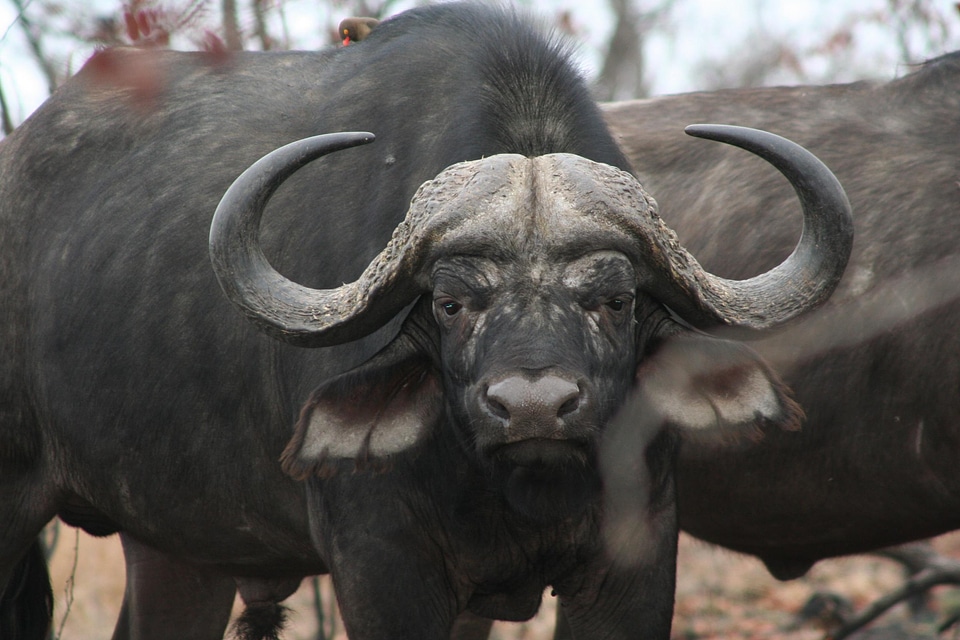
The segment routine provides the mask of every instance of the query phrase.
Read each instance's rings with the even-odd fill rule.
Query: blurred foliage
[[[890,64],[883,65],[867,44],[879,41],[896,54],[896,64],[913,63],[960,46],[960,4],[943,0],[864,0],[841,10],[841,19],[800,30],[780,19],[784,5],[773,0],[755,0],[737,21],[753,24],[722,52],[688,44],[719,40],[718,33],[690,33],[695,24],[703,30],[703,22],[689,19],[708,5],[691,0],[596,0],[589,4],[572,0],[515,0],[517,4],[544,15],[562,31],[581,43],[596,61],[593,81],[596,98],[606,101],[646,97],[659,74],[669,73],[657,67],[649,50],[653,40],[689,57],[690,49],[706,52],[688,64],[696,89],[842,81],[890,74]],[[98,48],[125,45],[223,52],[232,50],[315,49],[338,44],[337,23],[346,16],[383,17],[430,0],[330,0],[308,3],[298,0],[100,0],[82,3],[65,0],[0,0],[13,9],[16,21],[6,27],[2,40],[16,30],[26,44],[24,55],[32,59],[49,92],[65,80]],[[6,131],[17,123],[7,104],[18,89],[0,60],[0,103]],[[718,22],[709,29],[727,30],[727,22]],[[831,3],[825,0],[804,6],[825,7]]]
[[[849,9],[826,29],[798,33],[791,25],[772,23],[762,10],[767,3],[759,3],[753,25],[741,42],[724,57],[700,61],[694,72],[698,86],[704,90],[789,84],[844,82],[880,77],[890,78],[895,64],[902,67],[918,64],[930,58],[960,47],[960,3],[949,3],[942,0],[877,0],[862,7]],[[879,52],[869,45],[883,42],[885,51]],[[894,58],[885,61],[883,53]]]

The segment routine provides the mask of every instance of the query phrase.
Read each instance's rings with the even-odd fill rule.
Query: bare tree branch
[[[2,85],[0,83],[0,118],[2,118],[2,130],[4,137],[13,132],[14,127],[9,111]]]
[[[42,42],[41,32],[36,29],[26,14],[26,4],[21,0],[10,0],[17,11],[17,19],[25,36],[32,56],[38,65],[46,81],[48,93],[52,93],[59,85],[62,79],[60,74],[54,65],[51,58],[46,52]]]
[[[610,0],[610,7],[614,14],[615,25],[604,60],[603,65],[594,87],[595,98],[602,101],[621,100],[645,97],[650,93],[645,70],[644,46],[648,33],[659,24],[660,20],[675,4],[677,0],[662,0],[654,7],[647,9],[639,9],[633,0]]]
[[[938,3],[932,0],[887,0],[887,12],[898,46],[901,61],[913,63],[918,62],[915,44],[911,38],[911,31],[915,34],[924,33],[927,47],[940,48],[945,43],[949,36],[946,18],[938,7]]]
[[[801,81],[806,79],[797,46],[788,39],[760,30],[754,30],[745,37],[743,45],[734,50],[727,56],[719,59],[703,61],[694,68],[698,80],[698,88],[705,90],[713,90],[738,87],[757,87],[766,85],[785,69],[791,70],[792,76]]]
[[[272,49],[274,44],[273,38],[268,34],[264,10],[265,0],[251,0],[251,6],[255,21],[255,34],[260,43],[261,49],[265,51]]]

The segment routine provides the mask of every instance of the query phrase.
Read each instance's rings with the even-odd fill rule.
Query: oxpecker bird
[[[377,19],[365,17],[353,17],[342,20],[339,26],[339,34],[342,40],[342,44],[346,46],[353,42],[359,42],[366,38],[379,23]]]

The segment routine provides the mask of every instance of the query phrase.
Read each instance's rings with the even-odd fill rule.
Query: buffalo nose
[[[579,386],[575,383],[555,375],[546,375],[532,380],[519,376],[511,376],[490,385],[487,390],[486,399],[490,411],[502,419],[515,423],[535,422],[553,425],[555,421],[575,411],[579,407],[581,393]]]

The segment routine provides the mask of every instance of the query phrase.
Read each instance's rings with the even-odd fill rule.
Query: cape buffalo
[[[659,199],[663,218],[707,267],[732,278],[747,277],[776,263],[791,244],[790,218],[768,215],[790,206],[791,192],[760,162],[679,136],[684,122],[714,120],[767,129],[799,142],[822,158],[844,184],[854,211],[856,242],[846,274],[828,305],[776,337],[755,345],[784,377],[807,416],[802,431],[770,433],[756,448],[719,454],[685,443],[679,462],[680,523],[684,529],[705,540],[761,557],[776,577],[801,576],[818,558],[859,553],[960,528],[960,394],[960,332],[960,153],[960,52],[927,62],[912,73],[890,82],[732,90],[674,96],[606,105],[604,115],[644,185]]]
[[[35,537],[52,515],[99,535],[122,532],[129,582],[115,638],[220,638],[237,588],[248,605],[247,635],[273,634],[280,602],[308,575],[330,571],[351,638],[446,638],[460,614],[520,621],[533,615],[548,584],[558,593],[576,637],[668,637],[672,609],[676,535],[673,460],[682,433],[713,442],[797,427],[798,410],[774,373],[743,344],[694,331],[720,326],[748,336],[777,327],[824,301],[843,272],[851,241],[848,202],[832,174],[810,154],[781,138],[753,130],[702,126],[693,133],[742,146],[772,163],[795,185],[804,213],[804,229],[794,254],[761,276],[734,282],[705,272],[661,222],[653,201],[639,186],[561,46],[507,11],[448,3],[408,12],[381,24],[362,42],[333,51],[230,56],[130,50],[102,52],[0,146],[0,462],[2,637],[44,638],[49,587]],[[629,420],[613,418],[626,401]]]

